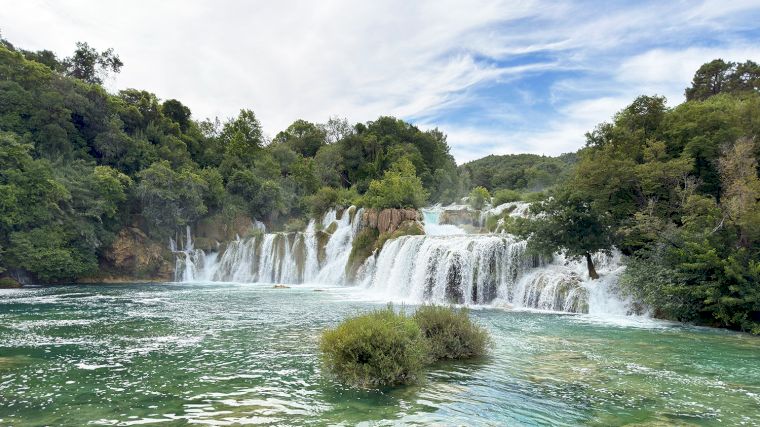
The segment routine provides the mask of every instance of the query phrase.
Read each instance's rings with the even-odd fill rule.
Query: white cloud
[[[704,61],[720,56],[735,60],[760,57],[753,43],[727,30],[752,30],[759,9],[756,2],[654,2],[626,5],[514,0],[353,2],[348,0],[256,2],[241,1],[155,1],[107,2],[91,0],[27,0],[22,2],[0,0],[0,29],[11,42],[28,49],[52,49],[63,57],[71,52],[76,41],[83,40],[98,48],[113,47],[125,63],[122,73],[108,84],[114,90],[133,86],[152,91],[163,99],[176,98],[190,106],[196,118],[233,116],[241,107],[255,110],[268,133],[273,134],[299,118],[320,122],[333,115],[347,116],[351,121],[366,121],[387,113],[438,127],[448,133],[457,160],[462,161],[493,152],[531,152],[555,154],[576,149],[583,144],[583,133],[612,115],[640,93],[661,93],[678,102],[695,69]],[[508,87],[527,77],[549,73],[566,73],[549,79],[549,102],[538,102],[533,88],[516,87],[511,99],[481,96],[476,90],[491,86]],[[486,102],[482,120],[454,120],[453,111],[465,111]],[[708,34],[718,41],[707,49],[697,42]],[[695,45],[680,52],[666,44]]]

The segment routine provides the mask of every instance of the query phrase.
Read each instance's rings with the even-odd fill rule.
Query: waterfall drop
[[[221,251],[208,253],[194,248],[189,228],[182,249],[177,249],[177,243],[171,243],[177,256],[175,278],[181,282],[218,282],[341,285],[353,285],[367,295],[378,299],[412,303],[430,302],[503,307],[579,313],[625,315],[629,310],[629,302],[620,300],[615,290],[618,276],[623,270],[619,254],[594,254],[594,261],[602,278],[598,280],[590,280],[584,262],[566,259],[559,254],[547,259],[526,252],[526,241],[503,232],[484,234],[468,234],[458,226],[438,223],[443,208],[437,206],[422,210],[426,235],[400,237],[386,241],[383,247],[355,269],[356,274],[349,279],[347,271],[353,240],[366,224],[362,224],[363,210],[352,207],[341,212],[333,210],[326,213],[320,222],[311,221],[303,232],[266,233],[263,224],[257,223],[257,234],[229,242]],[[480,220],[484,223],[490,215],[497,216],[507,212],[512,216],[526,216],[528,203],[512,202],[482,212]]]

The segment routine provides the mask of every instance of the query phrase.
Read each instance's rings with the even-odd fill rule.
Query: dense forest
[[[131,88],[110,95],[100,84],[109,73],[117,73],[124,64],[111,49],[99,52],[85,43],[78,43],[72,56],[61,60],[51,51],[28,52],[4,40],[0,41],[0,254],[0,270],[42,281],[64,281],[96,273],[102,252],[125,226],[138,229],[163,245],[185,226],[205,222],[228,223],[241,217],[265,222],[273,229],[298,229],[304,227],[308,217],[320,214],[331,207],[359,204],[375,207],[419,207],[428,202],[453,202],[462,192],[455,163],[442,131],[423,131],[392,116],[354,125],[335,117],[321,124],[298,120],[268,141],[254,112],[248,109],[223,122],[218,119],[195,121],[189,108],[176,99],[160,100],[155,94]]]
[[[577,160],[576,153],[568,153],[557,157],[553,157],[531,154],[491,155],[464,164],[459,167],[461,175],[473,187],[479,186],[485,188],[491,193],[505,189],[526,192],[537,192],[551,187],[567,178]]]
[[[587,261],[591,278],[596,276],[590,254],[615,248],[625,254],[627,267],[619,288],[660,317],[760,332],[760,142],[760,67],[753,62],[736,63],[715,60],[700,67],[686,93],[686,102],[671,108],[661,96],[642,96],[587,134],[585,148],[556,158],[526,154],[488,157],[456,167],[444,134],[437,129],[425,131],[392,116],[354,125],[337,117],[318,124],[299,119],[269,140],[252,110],[244,109],[234,118],[197,120],[182,102],[132,88],[109,94],[101,85],[108,73],[117,73],[124,65],[113,50],[98,51],[80,42],[72,56],[61,59],[50,51],[28,52],[0,38],[0,274],[56,283],[96,274],[106,249],[122,229],[135,229],[163,245],[185,227],[211,223],[230,224],[241,219],[264,221],[271,230],[299,230],[331,207],[418,208],[426,204],[456,202],[469,193],[473,207],[521,199],[531,200],[535,219],[509,219],[508,230],[529,239],[530,249],[542,253],[558,251]]]
[[[760,184],[758,164],[760,153],[760,66],[752,61],[737,63],[715,60],[700,67],[686,93],[686,102],[669,109],[661,96],[640,96],[615,116],[612,122],[600,124],[586,135],[586,147],[578,151],[578,162],[567,180],[551,192],[551,197],[531,206],[540,219],[533,221],[516,221],[512,231],[530,238],[529,245],[540,251],[560,250],[571,256],[587,258],[591,277],[596,276],[590,253],[618,248],[627,256],[627,268],[621,279],[620,289],[650,308],[657,317],[730,327],[760,333]]]

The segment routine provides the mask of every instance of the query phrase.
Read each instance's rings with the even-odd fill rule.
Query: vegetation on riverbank
[[[112,49],[100,52],[82,42],[71,57],[61,60],[51,51],[29,52],[0,39],[0,250],[0,272],[31,281],[58,282],[97,275],[102,270],[125,275],[134,274],[130,263],[114,264],[107,255],[123,230],[136,230],[147,238],[146,244],[167,247],[169,238],[181,236],[186,225],[194,228],[199,242],[217,237],[248,233],[239,224],[261,219],[271,230],[301,230],[310,217],[319,217],[328,209],[352,204],[378,208],[417,208],[428,202],[452,202],[464,192],[444,134],[436,129],[425,131],[391,116],[353,125],[338,117],[321,124],[298,120],[269,140],[253,110],[243,109],[235,118],[196,120],[188,107],[175,99],[163,100],[149,92],[129,88],[112,95],[101,86],[103,79],[124,66]],[[148,274],[161,278],[158,269]]]
[[[734,63],[716,60],[702,66],[695,74],[691,87],[686,90],[687,101],[670,109],[661,96],[640,96],[616,115],[611,123],[603,123],[587,134],[587,144],[578,154],[578,162],[566,183],[553,190],[549,200],[531,205],[537,221],[514,220],[509,230],[526,237],[544,250],[557,250],[588,259],[590,277],[596,276],[588,253],[617,247],[628,256],[627,268],[620,282],[622,291],[647,304],[658,317],[733,328],[760,333],[760,184],[758,162],[760,155],[760,66],[752,62]]]
[[[396,312],[390,304],[387,308],[347,319],[333,329],[326,330],[321,337],[320,346],[324,367],[341,381],[354,386],[365,388],[385,387],[415,383],[420,379],[424,366],[442,360],[459,360],[481,357],[486,354],[489,339],[486,331],[471,320],[466,309],[457,309],[450,307],[424,306],[419,308],[412,317],[402,311]]]

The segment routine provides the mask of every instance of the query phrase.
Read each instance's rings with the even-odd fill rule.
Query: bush
[[[470,193],[468,202],[471,207],[478,210],[483,209],[488,202],[490,202],[491,196],[487,189],[483,187],[475,187]]]
[[[290,218],[284,226],[285,232],[300,232],[305,230],[307,226],[306,222],[300,218]]]
[[[466,359],[480,357],[486,355],[489,338],[487,332],[470,319],[467,309],[463,308],[458,310],[452,307],[446,307],[426,305],[419,308],[415,313],[414,318],[428,342],[428,356],[431,363],[439,360]]]
[[[327,369],[344,382],[359,387],[380,387],[413,383],[418,379],[423,365],[437,362],[442,360],[468,359],[485,356],[490,338],[484,329],[472,322],[466,309],[456,309],[452,307],[421,306],[412,318],[397,312],[390,305],[385,309],[348,319],[335,328],[325,331],[321,337],[320,346],[323,361]]]
[[[393,164],[389,170],[385,171],[383,178],[379,180],[372,180],[366,193],[363,198],[363,204],[369,207],[378,209],[395,208],[418,208],[423,206],[428,198],[429,194],[425,189],[420,178],[416,174],[414,166],[408,159],[404,158]]]
[[[325,331],[321,338],[320,346],[323,361],[327,369],[346,383],[360,387],[369,388],[390,386],[413,383],[418,379],[426,357],[426,342],[418,326],[413,319],[402,313],[396,313],[390,305],[388,308],[346,320],[335,328]]]
[[[318,219],[331,209],[336,208],[347,208],[353,205],[359,204],[360,197],[355,188],[335,188],[326,186],[321,188],[313,195],[308,197],[307,202],[309,206],[310,212],[313,218]]]
[[[494,200],[493,204],[496,206],[506,203],[520,201],[522,198],[522,194],[516,190],[506,189],[502,189],[497,191],[493,194]]]

